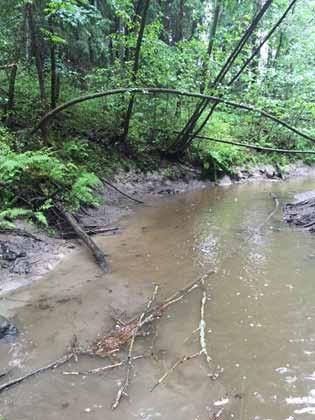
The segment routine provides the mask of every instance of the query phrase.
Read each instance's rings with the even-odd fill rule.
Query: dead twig
[[[106,357],[118,352],[121,348],[123,346],[132,339],[134,331],[138,324],[139,316],[137,316],[110,332],[108,335],[99,337],[92,345],[90,351],[100,357]],[[146,325],[151,323],[162,316],[164,311],[170,306],[183,299],[196,288],[199,286],[201,279],[192,282],[183,288],[177,291],[168,298],[162,303],[147,311],[139,326],[138,331]]]
[[[7,371],[3,372],[0,372],[0,379],[8,375],[9,372]]]
[[[215,413],[211,416],[210,416],[209,420],[223,420],[222,414],[223,415],[224,408],[223,407],[221,408]]]
[[[206,339],[206,328],[205,313],[205,309],[208,298],[206,289],[205,284],[205,277],[203,276],[201,280],[202,296],[201,302],[200,317],[199,329],[200,343],[200,349],[201,347],[200,354],[204,356],[206,361],[209,369],[210,370],[212,371],[212,360],[208,353]]]
[[[186,337],[185,341],[184,339],[184,344],[185,344],[191,339],[192,339],[193,336],[198,332],[199,332],[200,328],[198,325],[198,328],[195,329],[190,335],[191,336]]]
[[[267,224],[274,215],[278,212],[279,208],[280,205],[279,200],[275,194],[273,193],[270,194],[274,202],[274,207],[273,209],[268,215],[265,219],[253,232],[249,237],[248,240],[252,238],[255,234],[259,234],[261,231]]]
[[[30,233],[23,229],[19,229],[15,228],[11,229],[0,228],[0,234],[5,234],[10,235],[27,237],[33,239],[33,240],[38,242],[42,242],[42,239],[41,239],[34,235]]]
[[[74,353],[70,353],[65,355],[59,359],[45,366],[32,371],[22,376],[12,380],[5,383],[0,386],[0,393],[1,393],[5,390],[10,388],[18,384],[31,377],[44,372],[51,369],[55,369],[63,365],[69,361],[73,358],[74,358]]]
[[[185,362],[193,359],[200,356],[201,353],[199,352],[188,356],[184,356],[179,359],[172,365],[170,369],[165,372],[163,376],[159,379],[151,389],[151,393],[152,392],[161,384],[165,381],[165,380],[177,367]]]
[[[71,375],[76,376],[81,375],[100,374],[108,370],[111,370],[115,368],[123,366],[126,362],[126,360],[118,362],[117,363],[93,369],[86,371],[64,371],[63,374],[66,375]],[[132,361],[134,361],[146,357],[143,355],[138,355],[140,356],[136,356],[132,357]]]
[[[112,233],[114,234],[119,231],[119,227],[107,228],[96,227],[94,228],[83,227],[83,229],[87,235],[91,236],[94,235],[98,235],[106,233]],[[73,231],[64,231],[58,236],[64,239],[74,239],[78,237],[77,233]]]
[[[112,405],[112,409],[116,409],[120,402],[122,397],[128,395],[128,390],[130,378],[130,374],[132,369],[132,361],[133,359],[132,354],[135,341],[138,332],[142,325],[143,320],[151,307],[156,297],[158,290],[159,286],[157,284],[154,289],[153,294],[148,303],[145,310],[141,314],[132,335],[129,347],[126,372],[125,379],[118,391],[115,401]]]
[[[36,375],[44,372],[48,370],[55,369],[63,365],[72,359],[74,359],[76,362],[78,358],[78,354],[81,354],[80,349],[78,345],[77,337],[74,335],[68,347],[68,352],[63,356],[55,361],[50,363],[47,365],[40,368],[34,370],[22,376],[12,380],[5,383],[0,386],[0,394],[5,390],[10,388]]]

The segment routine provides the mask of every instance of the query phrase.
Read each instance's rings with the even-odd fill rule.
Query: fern
[[[55,152],[50,149],[46,149],[38,151],[30,151],[19,153],[12,150],[2,139],[0,130],[0,145],[1,149],[0,162],[0,179],[6,186],[5,190],[0,190],[0,222],[6,223],[18,218],[24,217],[28,219],[33,218],[43,225],[47,226],[46,214],[53,205],[52,197],[56,195],[70,209],[75,211],[82,205],[96,205],[100,202],[96,197],[93,189],[102,184],[94,173],[87,172],[84,167],[77,165],[71,161],[65,162],[58,158]],[[86,150],[84,146],[79,146],[77,150],[83,159]],[[74,144],[68,144],[68,151],[73,150]],[[5,147],[2,148],[3,142]]]

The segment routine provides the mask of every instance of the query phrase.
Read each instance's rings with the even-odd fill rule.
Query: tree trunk
[[[221,4],[222,0],[216,0],[215,7],[212,20],[210,33],[209,36],[209,41],[207,51],[207,59],[203,64],[203,74],[201,82],[200,91],[202,93],[204,93],[205,88],[208,74],[209,64],[211,57],[213,49],[214,41],[216,34],[220,14],[221,10]]]
[[[144,0],[144,5],[141,19],[140,28],[138,36],[136,45],[134,63],[132,73],[132,81],[135,82],[137,77],[138,69],[139,71],[140,59],[141,47],[146,23],[147,15],[150,3],[150,0]],[[132,95],[129,102],[126,116],[125,120],[124,129],[122,140],[124,143],[127,141],[129,130],[130,122],[132,114],[134,103],[134,95]]]
[[[9,81],[8,97],[8,101],[6,109],[9,113],[13,110],[14,106],[15,90],[15,86],[17,70],[17,64],[13,64],[11,70]]]
[[[31,3],[27,3],[25,7],[26,7],[26,11],[27,15],[30,34],[32,54],[34,55],[38,78],[40,97],[43,104],[46,105],[46,94],[45,85],[44,64],[43,55],[41,45],[41,43],[38,38],[38,34],[35,25],[33,11],[33,7]]]
[[[268,9],[271,5],[273,0],[266,0],[264,5],[255,17],[245,32],[240,39],[222,67],[220,71],[214,81],[212,82],[211,87],[215,88],[222,83],[226,75],[234,63],[236,59],[242,50],[249,38],[257,27],[260,21]],[[200,102],[197,106],[192,116],[188,121],[186,125],[176,139],[175,145],[175,155],[181,151],[186,148],[190,141],[191,137],[191,133],[195,126],[198,120],[202,115],[210,102],[205,100]],[[209,113],[207,118],[209,119],[218,104],[214,103]],[[197,129],[198,133],[201,130]]]
[[[179,7],[178,15],[176,19],[176,25],[174,37],[174,43],[176,43],[183,40],[183,36],[184,16],[184,0],[180,0]]]
[[[57,106],[58,88],[58,75],[56,59],[57,52],[57,48],[55,43],[53,39],[51,39],[50,51],[51,71],[51,109],[53,109]],[[54,34],[54,29],[52,21],[50,19],[49,26],[49,30],[51,34],[52,38]]]

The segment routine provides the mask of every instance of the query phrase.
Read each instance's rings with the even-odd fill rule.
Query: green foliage
[[[83,166],[78,165],[69,160],[65,162],[56,157],[56,152],[48,149],[42,149],[37,151],[17,152],[13,151],[7,143],[8,140],[2,129],[2,139],[0,143],[2,150],[0,157],[0,180],[4,187],[1,191],[0,198],[0,220],[10,220],[20,217],[32,218],[47,226],[45,214],[53,205],[53,198],[63,201],[68,208],[75,211],[82,205],[96,205],[100,202],[93,190],[101,184],[97,176],[85,170]],[[84,156],[83,147],[74,149],[74,143],[67,142],[65,149],[68,153],[70,147],[78,153],[78,158],[82,160]]]
[[[222,83],[214,89],[211,84],[257,12],[258,3],[248,0],[237,2],[230,0],[223,1],[217,29],[213,41],[212,55],[208,56],[208,44],[216,2],[198,0],[151,2],[141,46],[140,65],[137,75],[133,73],[135,53],[143,8],[142,3],[129,0],[90,1],[86,0],[44,0],[38,1],[2,0],[0,11],[0,35],[1,65],[14,62],[18,56],[18,75],[15,87],[15,105],[8,118],[5,112],[8,101],[9,72],[0,70],[0,105],[3,119],[15,130],[30,129],[48,109],[51,95],[53,58],[55,59],[56,83],[60,88],[58,103],[92,92],[130,86],[147,86],[164,87],[197,92],[204,87],[206,92],[240,102],[244,101],[267,111],[315,137],[315,108],[313,94],[315,87],[314,58],[312,52],[315,39],[315,29],[311,22],[314,11],[314,2],[310,0],[299,2],[267,44],[268,49],[265,59],[259,54],[246,69],[237,82],[230,86],[229,82],[287,7],[287,0],[275,0],[253,35],[249,39]],[[199,100],[163,95],[140,95],[135,97],[127,142],[122,144],[126,111],[132,95],[126,94],[80,103],[59,114],[54,121],[48,138],[30,137],[27,130],[17,136],[0,126],[0,179],[7,184],[1,193],[0,212],[7,212],[1,217],[10,223],[16,210],[22,207],[33,212],[25,215],[46,224],[45,216],[52,205],[52,198],[57,196],[73,211],[83,204],[98,204],[93,189],[100,184],[97,177],[121,169],[140,168],[144,170],[157,165],[158,159],[172,148],[177,136],[193,113]],[[295,150],[311,148],[308,142],[258,115],[220,105],[200,134],[220,139]],[[230,167],[277,161],[282,164],[295,158],[257,152],[204,140],[195,140],[190,148],[193,159],[199,160],[207,170],[215,160],[225,167]],[[36,40],[42,62],[46,99],[42,100],[39,93],[39,70],[29,25],[26,21],[25,6],[32,3]],[[306,157],[304,162],[313,163],[314,157]],[[196,126],[205,118],[205,112]]]

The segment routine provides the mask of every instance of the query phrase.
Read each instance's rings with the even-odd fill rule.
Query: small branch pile
[[[199,332],[200,351],[191,355],[185,355],[178,359],[163,375],[155,384],[150,391],[152,392],[161,384],[167,379],[170,374],[174,372],[177,367],[181,365],[185,362],[196,358],[200,356],[204,356],[207,365],[208,371],[208,375],[211,379],[215,379],[218,377],[218,373],[215,373],[212,364],[212,360],[208,352],[206,338],[206,331],[205,310],[206,304],[209,299],[206,288],[205,283],[205,278],[214,273],[210,273],[205,275],[199,280],[200,287],[202,291],[201,305],[200,310],[200,320],[198,328],[193,331],[191,335],[193,335],[198,332]],[[186,338],[185,342],[188,340]]]
[[[204,318],[206,301],[208,300],[204,283],[205,275],[202,278],[189,284],[185,287],[177,291],[172,295],[161,303],[155,303],[159,286],[155,285],[153,293],[144,310],[128,322],[123,324],[117,325],[109,334],[99,336],[91,345],[86,348],[80,347],[75,336],[69,347],[64,355],[55,361],[15,379],[9,381],[0,385],[0,393],[36,375],[49,370],[53,370],[64,365],[71,360],[78,361],[79,356],[85,355],[94,357],[109,358],[121,351],[129,342],[127,358],[123,360],[83,372],[79,371],[66,371],[62,373],[65,375],[77,375],[100,374],[115,368],[125,366],[125,374],[112,405],[112,409],[116,409],[119,405],[123,397],[127,397],[130,384],[133,362],[144,357],[144,355],[134,355],[134,347],[137,336],[147,335],[143,329],[147,325],[152,323],[162,317],[166,309],[172,305],[182,300],[194,290],[197,288],[202,288],[201,313],[201,318],[199,327],[196,331],[200,331],[200,341],[201,351],[191,356],[185,356],[175,363],[175,364],[158,382],[152,389],[161,384],[171,372],[175,370],[180,364],[201,355],[205,357],[209,370],[211,370],[211,359],[207,350],[205,337],[206,325]],[[0,378],[7,377],[7,374],[3,374]]]

